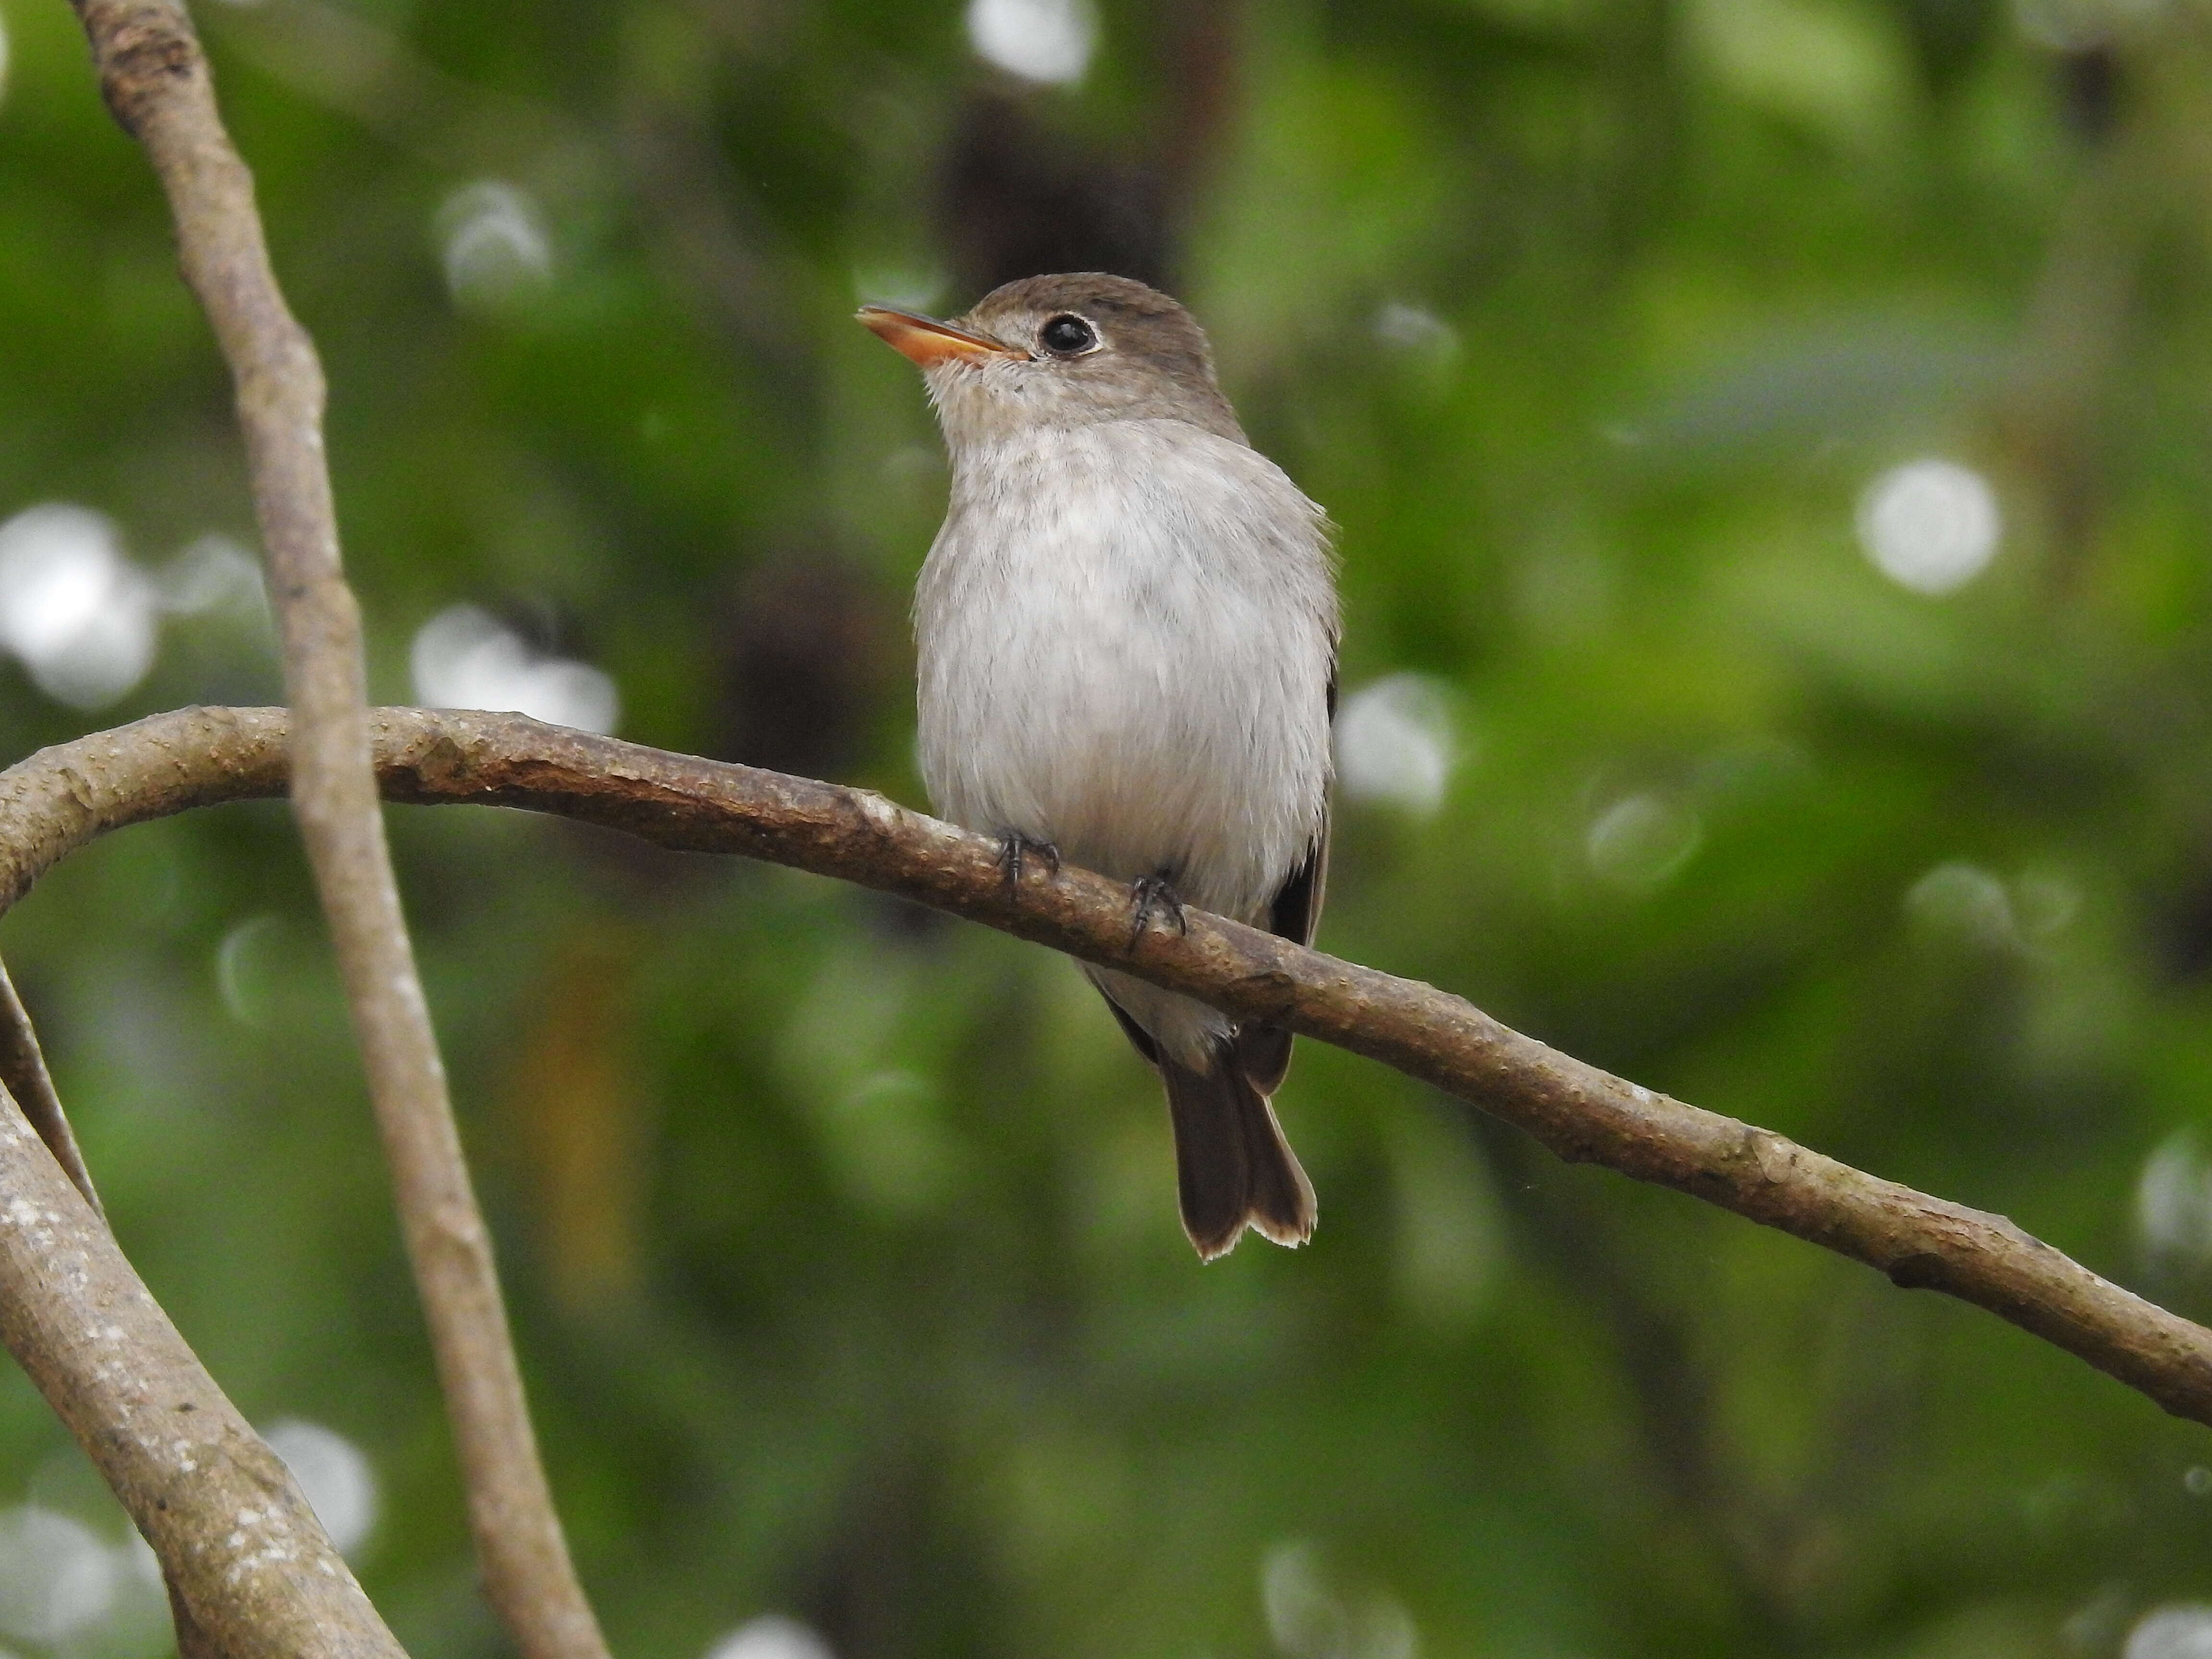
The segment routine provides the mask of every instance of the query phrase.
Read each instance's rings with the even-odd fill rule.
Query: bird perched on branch
[[[1132,939],[1151,921],[1179,924],[1182,901],[1310,943],[1323,895],[1338,619],[1328,520],[1279,468],[1251,447],[1216,382],[1206,335],[1182,306],[1140,283],[1085,272],[1029,278],[1002,286],[952,323],[869,306],[859,319],[921,368],[951,452],[951,501],[916,589],[921,768],[936,811],[961,825],[1000,837],[1009,882],[1018,890],[1024,858],[1071,861],[1133,884]],[[1248,1224],[1279,1244],[1304,1243],[1316,1218],[1313,1192],[1271,1108],[1289,1063],[1291,1037],[1109,969],[1085,967],[1131,1041],[1164,1079],[1173,1125],[1182,1224],[1203,1260],[1227,1252]]]

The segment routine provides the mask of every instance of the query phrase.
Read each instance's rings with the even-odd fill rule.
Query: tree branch
[[[0,1338],[87,1450],[162,1562],[184,1641],[226,1659],[405,1659],[282,1464],[223,1395],[130,1267],[104,1222],[66,1178],[9,1093],[0,1095]]]
[[[323,435],[324,377],[311,341],[289,310],[269,260],[250,174],[222,126],[201,46],[178,0],[73,0],[89,40],[104,98],[120,124],[143,143],[169,199],[185,276],[205,311],[230,369],[283,645],[288,699],[293,707],[291,793],[337,953],[458,1449],[487,1595],[526,1659],[606,1659],[605,1643],[576,1578],[536,1448],[485,1228],[463,1161],[439,1051],[401,910],[370,765],[359,608],[343,577]]]
[[[4,966],[0,963],[0,1085],[11,1094],[57,1162],[97,1216],[105,1213],[47,1067],[35,1030]]]
[[[2212,1334],[2103,1279],[2002,1218],[1936,1199],[1855,1170],[1767,1131],[1653,1093],[1510,1030],[1459,999],[1193,909],[1184,934],[1153,928],[1129,945],[1127,888],[1071,866],[1054,877],[1032,865],[1017,895],[1008,896],[994,842],[906,810],[870,793],[646,749],[506,715],[384,708],[370,717],[378,774],[387,799],[425,804],[463,802],[521,807],[608,825],[674,848],[746,855],[890,891],[1371,1057],[1518,1125],[1559,1156],[1682,1191],[1877,1268],[1902,1287],[1935,1289],[1988,1310],[2141,1391],[2171,1413],[2212,1426]],[[108,830],[217,801],[278,795],[285,786],[287,718],[282,710],[181,710],[40,752],[0,775],[0,912],[59,858]]]

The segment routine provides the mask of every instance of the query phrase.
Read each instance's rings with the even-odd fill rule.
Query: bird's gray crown
[[[1244,435],[1216,380],[1206,333],[1181,303],[1139,282],[1104,273],[1085,272],[1035,276],[1010,283],[993,291],[956,322],[957,326],[1027,353],[1026,356],[953,361],[929,368],[926,376],[955,450],[1042,425],[1072,425],[1121,420],[1177,420],[1242,444]]]

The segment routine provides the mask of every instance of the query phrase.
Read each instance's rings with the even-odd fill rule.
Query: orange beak
[[[952,362],[975,363],[994,357],[1028,360],[1030,353],[926,316],[875,306],[863,306],[855,319],[918,366],[926,369]]]

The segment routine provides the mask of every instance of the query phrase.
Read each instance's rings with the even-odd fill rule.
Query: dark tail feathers
[[[1313,1189],[1281,1132],[1267,1097],[1248,1075],[1234,1047],[1225,1042],[1216,1052],[1212,1070],[1203,1073],[1187,1068],[1162,1055],[1159,1062],[1170,1110],[1177,1160],[1179,1201],[1183,1226],[1202,1260],[1211,1261],[1231,1249],[1248,1224],[1273,1243],[1293,1247],[1310,1239],[1317,1214]]]

